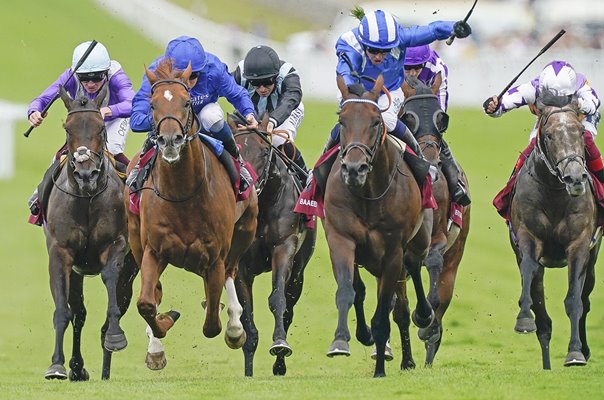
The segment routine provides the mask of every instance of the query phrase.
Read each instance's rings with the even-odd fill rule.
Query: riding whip
[[[549,41],[531,61],[522,69],[518,75],[514,77],[510,83],[501,91],[497,98],[499,105],[501,102],[501,98],[507,91],[516,81],[521,75],[533,62],[553,45],[566,31],[563,28],[556,36]]]
[[[71,79],[77,70],[84,62],[90,54],[98,42],[93,39],[89,46],[75,66],[66,81],[66,83]],[[59,98],[59,91],[44,108],[41,112],[41,115],[44,116],[55,101]],[[24,134],[25,137],[28,137],[31,132],[34,128],[32,124]]]
[[[471,8],[465,17],[461,22],[465,24],[471,15],[476,5],[478,0],[475,0]],[[456,36],[454,32],[447,40],[446,43],[447,45],[451,45],[453,42]]]

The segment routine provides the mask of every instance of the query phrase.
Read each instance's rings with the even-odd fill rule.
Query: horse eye
[[[187,108],[191,106],[191,101],[189,100],[188,99],[185,103],[185,107],[187,107]]]

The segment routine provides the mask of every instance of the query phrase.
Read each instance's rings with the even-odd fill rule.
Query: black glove
[[[488,97],[483,103],[483,110],[488,114],[493,114],[496,110],[497,112],[498,107],[491,113],[488,112],[487,109],[489,105],[493,100],[493,97]]]
[[[453,32],[457,38],[464,38],[470,35],[472,31],[472,30],[468,23],[463,21],[456,21],[453,27]]]

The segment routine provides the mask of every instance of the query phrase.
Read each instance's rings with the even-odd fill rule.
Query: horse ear
[[[384,79],[382,74],[379,74],[371,91],[371,92],[375,99],[378,99],[382,91],[383,87]]]
[[[145,64],[144,68],[145,70],[145,74],[147,77],[151,86],[155,83],[158,79],[155,73],[148,69]]]
[[[343,98],[346,99],[349,95],[349,91],[347,86],[344,80],[341,75],[337,75],[337,86],[341,93]]]
[[[65,89],[63,85],[60,85],[59,90],[59,95],[62,100],[66,106],[67,110],[71,110],[73,100]]]
[[[433,120],[438,132],[442,133],[445,132],[448,127],[449,119],[449,117],[447,113],[441,110],[437,110],[433,116]]]
[[[186,69],[184,71],[181,76],[181,80],[184,82],[188,82],[191,74],[192,72],[191,62],[189,62]]]
[[[104,84],[100,91],[98,93],[96,97],[93,101],[94,105],[99,109],[101,108],[101,105],[105,99],[108,93],[108,85]]]
[[[415,134],[418,130],[419,126],[419,120],[416,114],[412,112],[407,111],[405,112],[404,112],[400,119],[409,129],[411,132]]]

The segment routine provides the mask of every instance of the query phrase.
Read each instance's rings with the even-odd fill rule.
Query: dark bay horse
[[[183,71],[173,69],[169,58],[160,62],[155,71],[146,70],[146,75],[152,87],[150,100],[153,113],[154,134],[158,148],[157,159],[140,193],[140,216],[128,211],[129,240],[134,255],[141,268],[141,290],[137,305],[140,314],[148,324],[151,338],[163,338],[179,316],[175,311],[158,314],[157,309],[163,294],[159,280],[168,263],[203,277],[206,297],[203,332],[206,337],[215,337],[222,331],[219,315],[223,285],[227,291],[229,320],[225,334],[227,345],[232,348],[240,348],[245,341],[245,332],[240,321],[242,308],[237,298],[234,281],[239,259],[254,239],[258,209],[255,192],[246,200],[236,203],[235,194],[229,176],[216,155],[199,137],[199,121],[192,107],[189,91],[190,65]],[[147,365],[153,369],[162,369],[166,362],[162,352],[160,356],[164,361],[149,360],[155,354],[148,354]],[[133,168],[137,161],[138,156],[129,164],[129,169]]]
[[[433,213],[422,210],[421,191],[404,159],[402,148],[386,137],[386,130],[377,101],[383,88],[383,77],[379,76],[372,90],[363,93],[347,86],[339,75],[338,86],[343,100],[339,114],[340,134],[340,154],[329,175],[325,190],[325,218],[323,222],[335,278],[337,282],[336,303],[338,310],[338,325],[327,356],[350,355],[349,346],[350,335],[347,320],[349,309],[354,303],[357,317],[357,339],[366,346],[375,343],[377,353],[374,377],[385,376],[384,353],[386,342],[390,334],[390,315],[392,299],[397,292],[394,319],[402,333],[405,324],[402,298],[406,296],[402,283],[408,272],[412,277],[417,297],[417,305],[412,317],[417,326],[426,327],[432,322],[434,314],[425,296],[420,274],[421,265],[428,252]],[[378,279],[378,299],[377,308],[371,322],[371,329],[366,325],[363,308],[365,292],[357,267],[362,266]]]
[[[570,104],[566,97],[559,97],[545,91],[537,102],[539,113],[537,140],[535,148],[519,173],[511,205],[510,226],[510,239],[520,270],[522,281],[522,291],[519,301],[520,311],[514,328],[517,333],[535,332],[541,347],[543,369],[550,369],[549,343],[552,331],[552,321],[546,310],[543,281],[544,269],[568,266],[568,290],[564,301],[566,312],[570,320],[571,336],[564,366],[585,365],[590,356],[586,333],[586,317],[590,309],[589,296],[595,285],[594,268],[601,242],[601,235],[598,228],[598,213],[593,194],[589,187],[588,175],[586,170],[584,148],[584,128],[580,120],[577,100],[574,95]]]
[[[101,339],[103,350],[102,379],[109,379],[112,352],[122,350],[127,346],[127,341],[119,322],[129,306],[132,294],[132,282],[138,270],[132,256],[128,251],[126,216],[123,203],[124,184],[117,174],[106,153],[106,128],[100,112],[100,105],[108,93],[105,86],[94,101],[82,96],[72,100],[62,86],[59,93],[68,111],[64,127],[67,138],[67,164],[54,179],[46,210],[44,230],[49,258],[50,285],[55,307],[53,322],[55,333],[55,346],[51,365],[44,376],[48,379],[66,379],[68,375],[64,366],[65,358],[63,350],[64,334],[70,322],[73,326],[73,346],[69,377],[73,381],[84,381],[89,379],[81,353],[81,335],[86,316],[83,291],[83,279],[85,275],[101,275],[107,289],[108,299],[107,319],[101,329]]]
[[[293,319],[294,307],[301,295],[304,281],[304,270],[313,252],[316,238],[316,229],[306,229],[302,215],[292,212],[301,190],[295,183],[296,175],[291,174],[280,150],[272,146],[269,138],[264,131],[268,122],[267,114],[258,129],[239,129],[234,137],[241,148],[241,154],[259,172],[259,179],[256,185],[259,207],[258,223],[255,241],[240,262],[236,283],[237,292],[243,307],[243,314],[241,319],[247,334],[247,340],[243,347],[245,362],[245,376],[253,376],[253,361],[258,343],[258,333],[253,316],[253,285],[255,277],[266,272],[272,272],[272,290],[269,297],[269,307],[274,316],[275,321],[272,338],[273,342],[269,350],[270,354],[277,357],[272,369],[275,375],[286,375],[285,357],[290,356],[293,351],[287,341],[287,333]],[[237,120],[230,115],[229,122],[233,131],[237,130]],[[244,120],[238,123],[244,125]]]
[[[443,132],[447,129],[449,117],[441,108],[437,96],[433,94],[432,89],[416,78],[408,77],[408,84],[402,85],[406,98],[401,119],[414,134],[427,161],[438,167],[438,178],[433,185],[433,193],[438,205],[438,209],[433,210],[432,238],[428,255],[424,263],[429,273],[430,283],[428,299],[437,316],[431,326],[419,330],[419,338],[425,342],[426,352],[425,365],[431,366],[441,343],[443,330],[442,319],[451,302],[458,268],[463,255],[470,226],[470,205],[460,209],[462,224],[461,228],[450,220],[451,200],[446,178],[442,171],[440,155],[443,144]],[[468,181],[459,163],[457,167],[466,188],[468,188]],[[410,365],[414,364],[411,358]]]

